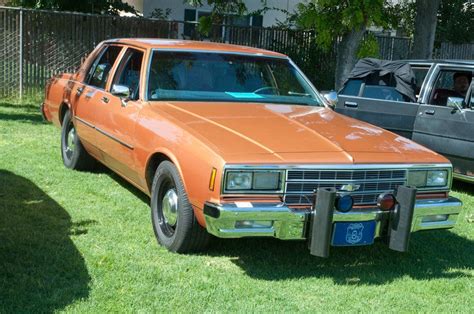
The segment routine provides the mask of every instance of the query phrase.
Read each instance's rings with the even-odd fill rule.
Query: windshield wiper
[[[302,93],[290,91],[288,91],[288,95],[295,96],[310,97],[311,95],[306,93]]]

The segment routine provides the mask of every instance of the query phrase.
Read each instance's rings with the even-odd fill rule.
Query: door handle
[[[358,103],[354,102],[352,102],[346,101],[345,103],[344,101],[344,105],[345,107],[354,108],[358,108]]]
[[[435,114],[435,110],[429,109],[431,110],[425,110],[425,114],[430,115],[434,115]]]
[[[107,104],[108,102],[109,104],[109,100],[110,101],[108,97],[104,96],[101,98],[101,100],[102,102]]]
[[[83,85],[82,87],[78,88],[76,92],[76,95],[79,96],[83,93],[84,89]]]

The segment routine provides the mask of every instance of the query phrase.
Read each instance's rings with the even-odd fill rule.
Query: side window
[[[123,85],[128,87],[130,91],[130,100],[137,100],[139,96],[139,88],[140,74],[142,66],[143,56],[143,52],[133,49],[129,48],[122,59],[113,81],[113,84]]]
[[[104,89],[111,69],[119,54],[122,48],[123,47],[117,46],[109,46],[101,55],[91,68],[87,81],[89,85],[93,86]]]
[[[351,80],[347,81],[343,88],[339,93],[343,95],[354,96],[358,96],[360,91],[361,85],[363,84],[363,80],[361,79],[349,79]]]
[[[412,70],[415,75],[415,79],[416,87],[415,94],[417,98],[418,99],[421,89],[423,83],[429,70],[429,67],[416,67],[412,66]]]
[[[447,106],[447,98],[452,97],[465,98],[472,80],[472,72],[468,71],[458,70],[454,70],[450,69],[448,70],[441,70],[438,75],[437,79],[434,85],[431,97],[430,98],[430,104],[440,106]]]
[[[471,85],[468,94],[468,102],[467,107],[471,109],[472,110],[474,110],[474,82],[471,82]]]

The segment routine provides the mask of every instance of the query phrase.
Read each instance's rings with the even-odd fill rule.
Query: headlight
[[[252,186],[252,175],[254,175],[250,172],[229,172],[227,175],[226,189],[231,190],[250,190]]]
[[[436,170],[434,171],[428,171],[427,176],[426,186],[432,187],[445,186],[447,185],[448,172],[445,170]]]
[[[414,186],[418,188],[435,187],[444,187],[448,185],[448,170],[417,170],[413,171],[410,171],[408,178],[408,186]]]
[[[279,170],[260,170],[248,171],[230,170],[226,172],[225,190],[230,192],[235,191],[240,191],[257,192],[261,191],[275,192],[281,190],[282,182],[282,176],[283,172]]]

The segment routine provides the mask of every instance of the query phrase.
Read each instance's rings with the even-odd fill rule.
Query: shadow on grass
[[[415,280],[446,279],[471,276],[468,272],[474,270],[474,242],[456,235],[449,231],[416,232],[411,238],[409,253],[400,253],[392,251],[385,244],[378,242],[372,246],[347,248],[331,248],[331,256],[327,259],[318,258],[310,255],[306,242],[298,241],[282,241],[274,239],[244,239],[228,240],[216,239],[208,254],[212,256],[227,256],[249,276],[258,279],[273,281],[312,277],[331,278],[336,284],[345,285],[361,284],[382,285],[400,279],[407,276]]]
[[[19,122],[25,122],[29,123],[38,124],[45,123],[43,120],[42,116],[38,113],[33,114],[29,114],[25,113],[23,114],[11,113],[13,114],[7,113],[0,113],[0,120],[7,120]]]
[[[453,191],[465,193],[470,195],[474,196],[474,183],[469,183],[457,180],[454,180],[453,182],[452,189]]]
[[[53,312],[63,308],[76,300],[88,297],[90,277],[83,258],[70,238],[71,235],[78,236],[87,232],[86,227],[95,222],[91,221],[82,221],[74,224],[66,211],[33,183],[27,179],[4,170],[0,170],[0,312]]]
[[[0,109],[7,109],[0,112],[0,120],[23,122],[31,123],[35,124],[44,123],[44,121],[40,112],[39,106],[26,103],[27,104],[17,104],[5,102],[0,102]]]
[[[39,102],[38,104],[24,103],[20,103],[4,102],[0,102],[0,108],[4,108],[21,109],[30,111],[34,111],[39,112],[40,108]]]
[[[250,238],[236,239],[218,239],[214,238],[208,251],[202,253],[207,256],[227,257],[244,271],[249,276],[257,279],[273,281],[313,277],[330,278],[337,284],[346,285],[366,284],[371,285],[381,285],[402,279],[407,276],[415,280],[446,279],[471,276],[468,272],[474,271],[474,241],[461,237],[448,230],[439,230],[414,233],[411,238],[409,252],[404,254],[392,251],[383,242],[377,242],[371,246],[361,247],[331,248],[331,256],[327,259],[310,256],[306,241],[283,241],[275,239]],[[148,197],[142,192],[113,172],[103,166],[97,171],[106,173],[117,182],[144,202],[149,203]]]
[[[98,162],[94,170],[90,172],[92,173],[99,174],[106,174],[121,186],[125,189],[127,190],[140,200],[148,205],[150,204],[150,198],[144,192],[137,188],[112,170],[108,168],[104,165]]]

